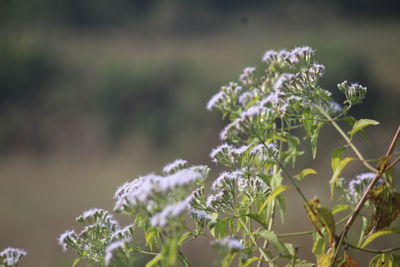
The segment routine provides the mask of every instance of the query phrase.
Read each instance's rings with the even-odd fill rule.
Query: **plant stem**
[[[362,198],[361,198],[352,214],[346,223],[342,232],[339,239],[332,262],[331,261],[331,266],[333,265],[338,255],[341,246],[344,242],[344,239],[347,233],[353,224],[356,218],[367,200],[369,193],[376,184],[380,178],[389,168],[395,165],[386,163],[381,168],[376,174],[376,175],[370,183],[367,188],[363,194]],[[399,126],[386,153],[386,158],[390,158],[396,144],[399,139],[400,135],[400,126]]]
[[[345,140],[347,143],[352,149],[357,156],[365,167],[366,167],[373,172],[376,173],[379,171],[367,162],[363,156],[357,148],[352,142],[351,140],[338,124],[337,124],[335,120],[333,120],[331,116],[321,107],[320,106],[316,106],[319,111],[324,115],[333,126],[340,134]]]
[[[267,150],[270,156],[275,160],[279,167],[284,173],[295,188],[295,190],[299,193],[301,197],[307,205],[309,205],[308,201],[304,194],[301,190],[300,188],[294,180],[293,178],[283,165],[279,159],[275,156],[271,150],[260,137],[256,136],[259,140]],[[313,210],[310,206],[310,210],[313,211]]]
[[[277,234],[277,237],[283,237],[281,238],[289,237],[302,236],[309,235],[313,233],[313,231],[306,231],[302,232],[286,233],[281,234]],[[342,223],[350,217],[350,215],[343,218],[334,224],[336,225],[336,226]]]
[[[291,233],[277,234],[277,237],[281,238],[290,237],[302,236],[309,235],[313,233],[313,231],[306,231],[304,232],[299,232]]]
[[[268,257],[263,249],[259,247],[255,238],[254,237],[252,232],[250,232],[250,231],[246,224],[241,217],[239,217],[239,221],[241,225],[242,225],[246,232],[249,236],[253,244],[260,252],[260,253],[264,258],[267,262],[271,261]]]
[[[345,242],[345,246],[346,245],[351,248],[357,250],[369,253],[380,254],[389,253],[395,251],[400,250],[400,247],[393,248],[389,249],[380,250],[370,249],[358,247],[349,243]]]

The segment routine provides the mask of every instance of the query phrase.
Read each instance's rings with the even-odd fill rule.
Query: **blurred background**
[[[113,209],[112,197],[116,187],[131,178],[161,169],[167,163],[181,156],[193,164],[211,164],[207,154],[219,143],[218,134],[224,125],[218,114],[207,112],[205,106],[208,100],[222,85],[237,78],[244,67],[258,64],[265,50],[307,45],[316,49],[318,61],[326,66],[326,74],[322,82],[327,89],[335,90],[337,83],[343,80],[357,81],[369,88],[365,104],[354,108],[353,116],[378,120],[382,125],[368,129],[372,146],[357,139],[367,157],[378,157],[384,153],[399,122],[400,108],[400,5],[398,1],[348,0],[299,1],[281,0],[250,1],[228,0],[146,0],[95,1],[67,0],[0,0],[0,250],[10,245],[24,249],[30,252],[20,266],[71,266],[74,254],[63,253],[56,240],[59,234],[68,229],[81,229],[73,221],[82,211],[94,207]],[[329,160],[329,151],[343,143],[329,126],[322,130],[318,160],[312,161],[307,154],[297,167],[314,167],[320,174],[305,182],[307,197],[319,195],[326,206],[330,207],[327,182],[331,175]],[[283,232],[306,231],[311,229],[297,195],[289,193],[287,221],[278,228]],[[212,255],[205,263],[204,250],[212,253],[210,249],[197,250],[209,240],[201,240],[186,250],[198,267],[214,262]],[[301,246],[299,254],[310,260],[311,237],[291,240]],[[362,170],[355,165],[344,174],[348,177]],[[130,218],[118,217],[125,223]],[[355,255],[361,261],[365,255]]]

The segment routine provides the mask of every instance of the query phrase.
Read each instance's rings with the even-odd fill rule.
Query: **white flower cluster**
[[[239,79],[243,85],[251,84],[252,81],[254,77],[254,73],[256,70],[256,68],[254,67],[246,67],[243,71],[241,75],[240,74]]]
[[[348,191],[354,202],[358,202],[362,196],[363,192],[371,181],[376,175],[375,173],[371,172],[366,172],[368,173],[364,173],[357,175],[355,179],[353,179],[349,182]]]
[[[0,252],[0,266],[9,267],[15,267],[20,262],[23,257],[27,255],[26,251],[25,251],[21,249],[10,247],[7,248]]]
[[[265,52],[262,58],[262,61],[269,65],[273,64],[290,65],[300,64],[304,62],[310,62],[313,56],[315,51],[309,47],[305,46],[303,47],[297,47],[293,50],[289,50],[283,49],[279,51],[271,50]]]
[[[349,202],[355,205],[359,202],[364,192],[369,184],[376,175],[374,172],[365,172],[367,173],[362,173],[358,175],[353,179],[352,179],[347,183],[345,178],[341,177],[339,180],[339,184],[338,185],[339,189],[343,192],[343,197]],[[384,182],[382,177],[378,181],[377,185],[379,186],[380,185]],[[370,203],[367,201],[365,205],[369,206]]]
[[[207,109],[220,111],[225,116],[229,114],[230,122],[220,133],[221,140],[237,141],[245,136],[264,138],[266,133],[278,119],[283,119],[294,114],[298,117],[307,108],[314,109],[313,103],[318,102],[329,114],[336,114],[342,111],[341,107],[336,103],[332,101],[330,92],[321,88],[318,83],[325,71],[325,67],[314,61],[314,50],[309,47],[298,47],[291,50],[267,51],[261,59],[265,64],[265,76],[258,76],[255,67],[246,67],[240,76],[238,84],[232,82],[227,86],[223,87],[208,102]],[[346,91],[350,98],[355,99],[354,94],[358,97],[364,92],[362,87],[355,84],[346,86]]]
[[[206,203],[206,207],[211,210],[216,211],[223,211],[227,212],[236,208],[234,202],[235,202],[235,198],[239,198],[245,196],[248,198],[252,199],[265,197],[270,192],[270,188],[263,180],[258,177],[248,174],[245,169],[241,169],[230,172],[222,172],[218,177],[213,183],[211,189],[217,192],[208,197]]]
[[[250,166],[253,161],[256,160],[260,162],[273,162],[277,152],[278,151],[276,145],[273,143],[263,144],[259,144],[254,146],[248,145],[243,145],[239,147],[234,146],[226,143],[225,142],[212,150],[210,157],[213,162],[224,164],[226,166],[231,167],[237,164],[244,164],[242,159],[246,158],[247,166]]]
[[[127,261],[129,261],[129,258],[125,255],[125,251],[130,244],[131,240],[128,238],[120,240],[111,243],[106,247],[105,251],[104,262],[106,266],[110,266],[115,260],[116,266],[118,266],[118,262],[123,258]]]
[[[189,208],[189,201],[190,200],[186,199],[185,200],[175,203],[167,205],[161,212],[154,214],[151,218],[150,222],[152,226],[157,227],[157,226],[161,227],[165,227],[170,220],[175,217],[177,217],[181,215],[186,212]]]
[[[222,239],[218,239],[213,241],[212,243],[215,247],[216,246],[229,249],[230,251],[235,252],[244,250],[244,246],[242,242],[239,240],[228,236]]]
[[[237,101],[240,93],[242,90],[242,86],[240,86],[236,83],[232,82],[225,86],[221,87],[221,91],[220,91],[211,98],[207,104],[207,109],[211,111],[212,109],[216,109],[221,110],[231,107],[236,104]]]
[[[210,215],[203,210],[196,209],[194,208],[190,208],[190,214],[195,222],[196,222],[198,226],[203,227],[205,227],[212,219]]]
[[[118,223],[115,219],[113,215],[108,212],[107,210],[97,208],[93,208],[83,212],[81,215],[76,218],[76,222],[77,221],[86,225],[95,225],[99,224],[109,228],[113,230],[119,227]]]
[[[339,90],[343,92],[346,97],[347,100],[346,100],[349,105],[352,105],[357,104],[362,102],[362,101],[365,97],[367,92],[367,88],[362,86],[358,83],[352,83],[349,85],[347,81],[343,81],[343,82],[338,84],[338,86]]]
[[[115,241],[116,240],[120,240],[130,238],[133,236],[133,232],[134,228],[133,223],[122,228],[119,228],[112,233],[111,236],[111,240]]]
[[[222,189],[236,190],[238,184],[241,179],[244,179],[244,174],[242,170],[235,170],[237,171],[229,172],[225,172],[221,173],[218,177],[213,183],[211,188],[215,191]]]
[[[102,260],[105,254],[105,250],[110,242],[125,239],[131,239],[133,234],[133,225],[129,225],[125,227],[120,228],[118,223],[112,214],[105,210],[96,208],[92,208],[84,212],[75,219],[86,226],[84,228],[79,234],[73,230],[68,230],[66,231],[58,237],[58,243],[64,251],[70,249],[82,256],[94,262],[98,262]]]
[[[160,197],[176,190],[183,189],[193,184],[197,181],[200,181],[205,179],[208,173],[208,167],[204,166],[195,166],[182,169],[181,168],[188,163],[182,160],[178,160],[164,166],[164,173],[171,173],[170,175],[162,176],[151,174],[140,177],[130,182],[126,183],[116,190],[115,196],[116,202],[114,210],[118,212],[123,212],[130,213],[140,211],[152,212],[154,205]]]
[[[176,159],[176,160],[166,165],[163,169],[163,173],[169,175],[167,174],[172,174],[182,169],[186,168],[188,164],[186,160],[180,159]]]
[[[209,168],[203,165],[192,166],[188,167],[186,160],[178,159],[173,162],[166,165],[163,169],[164,176],[153,174],[140,177],[130,182],[126,183],[116,190],[115,196],[116,202],[114,210],[118,212],[122,212],[135,215],[142,215],[148,218],[150,223],[154,227],[165,227],[176,218],[180,218],[189,211],[190,206],[189,204],[192,200],[193,190],[205,180],[208,174]]]

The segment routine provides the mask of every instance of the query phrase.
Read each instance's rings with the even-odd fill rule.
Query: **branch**
[[[388,249],[380,250],[370,249],[358,247],[349,243],[345,242],[345,245],[353,249],[369,253],[380,254],[389,253],[395,251],[400,250],[400,247]]]
[[[351,141],[351,140],[347,135],[335,121],[336,120],[333,120],[329,114],[325,112],[325,110],[319,106],[316,106],[319,111],[323,114],[334,127],[346,141],[348,145],[349,145],[360,160],[365,167],[366,167],[373,172],[376,173],[379,171],[367,162],[369,161],[365,160],[365,159],[361,153],[354,145]]]
[[[363,194],[362,198],[361,198],[352,214],[348,221],[347,221],[341,234],[339,238],[338,245],[337,243],[335,254],[333,258],[332,263],[333,264],[338,255],[341,246],[344,242],[344,239],[347,233],[353,224],[356,218],[360,212],[364,205],[367,200],[369,193],[376,184],[380,178],[389,168],[394,166],[394,164],[390,164],[386,163],[376,174],[373,180],[372,180]],[[392,154],[395,146],[400,136],[400,126],[399,126],[386,153],[386,158],[389,158]]]

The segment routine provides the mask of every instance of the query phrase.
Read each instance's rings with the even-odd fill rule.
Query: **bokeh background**
[[[355,108],[353,115],[380,121],[381,125],[368,130],[372,146],[358,140],[367,156],[376,157],[383,154],[399,122],[400,108],[400,5],[398,1],[350,0],[297,1],[283,0],[250,1],[228,0],[123,0],[117,1],[95,0],[24,0],[0,0],[0,250],[10,245],[26,249],[29,253],[20,266],[71,266],[73,254],[62,252],[56,241],[57,235],[72,227],[80,229],[73,221],[82,211],[94,207],[113,209],[113,190],[127,179],[162,169],[163,165],[179,157],[184,158],[194,164],[211,164],[208,155],[212,147],[219,143],[218,134],[223,125],[219,115],[205,111],[206,102],[223,84],[236,79],[244,67],[258,64],[265,50],[307,45],[316,49],[319,61],[327,67],[323,85],[333,91],[341,80],[358,81],[370,89],[364,105]],[[343,143],[329,126],[322,130],[318,159],[314,162],[306,155],[298,167],[306,166],[315,168],[319,174],[305,182],[307,196],[319,195],[327,206],[333,206],[328,197],[329,153],[335,147]],[[286,223],[278,227],[283,232],[311,230],[298,197],[288,192],[289,202]],[[210,249],[203,248],[209,241],[201,240],[186,250],[198,267],[212,263],[214,255]],[[293,239],[300,247],[299,255],[312,259],[308,252],[312,238]],[[345,174],[350,177],[362,169],[355,165]],[[130,219],[118,217],[125,223]]]

